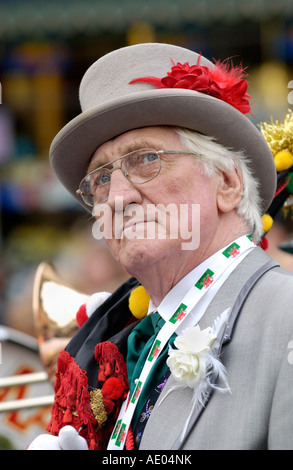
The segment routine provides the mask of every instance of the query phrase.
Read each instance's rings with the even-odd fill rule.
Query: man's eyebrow
[[[94,160],[91,160],[87,169],[87,174],[88,174],[98,168],[107,164],[108,163],[109,163],[113,160],[109,161],[108,162],[104,154],[101,154],[100,157]]]
[[[103,164],[101,160],[94,160],[96,161],[91,161],[87,169],[87,174],[91,173],[91,172],[100,167],[103,166],[104,162]]]
[[[124,155],[133,151],[143,149],[152,149],[157,150],[158,148],[156,147],[158,147],[157,143],[153,141],[151,142],[148,140],[141,140],[137,141],[134,140],[125,147],[123,148],[124,152],[123,153]]]

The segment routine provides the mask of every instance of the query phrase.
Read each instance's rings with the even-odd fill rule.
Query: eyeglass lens
[[[117,169],[121,169],[125,177],[134,184],[142,184],[156,177],[160,171],[161,165],[159,155],[155,150],[149,149],[132,152],[121,159],[121,165],[110,169],[106,168],[101,168],[93,171],[83,180],[80,188],[83,199],[86,203],[92,206],[106,201],[108,197],[110,189],[111,173]]]

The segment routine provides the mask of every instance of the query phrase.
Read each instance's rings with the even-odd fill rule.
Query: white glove
[[[34,440],[29,446],[26,450],[89,450],[86,440],[78,434],[74,427],[68,425],[61,429],[58,436],[54,436],[47,434],[42,434],[36,437]]]
[[[59,438],[56,436],[54,436],[46,434],[40,434],[42,435],[37,436],[33,441],[27,448],[27,450],[62,450],[59,443]]]

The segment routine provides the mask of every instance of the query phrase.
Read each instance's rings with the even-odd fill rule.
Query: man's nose
[[[111,175],[110,188],[107,202],[111,208],[115,209],[115,198],[119,197],[119,201],[122,201],[123,209],[129,204],[135,202],[133,203],[141,204],[142,200],[142,196],[137,187],[132,184],[124,175],[121,169],[118,168],[113,171]]]

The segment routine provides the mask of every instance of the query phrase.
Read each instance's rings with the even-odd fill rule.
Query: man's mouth
[[[129,232],[135,232],[137,228],[138,229],[145,228],[145,225],[150,222],[154,222],[151,220],[144,220],[140,221],[130,221],[125,223],[122,230],[122,233]]]

